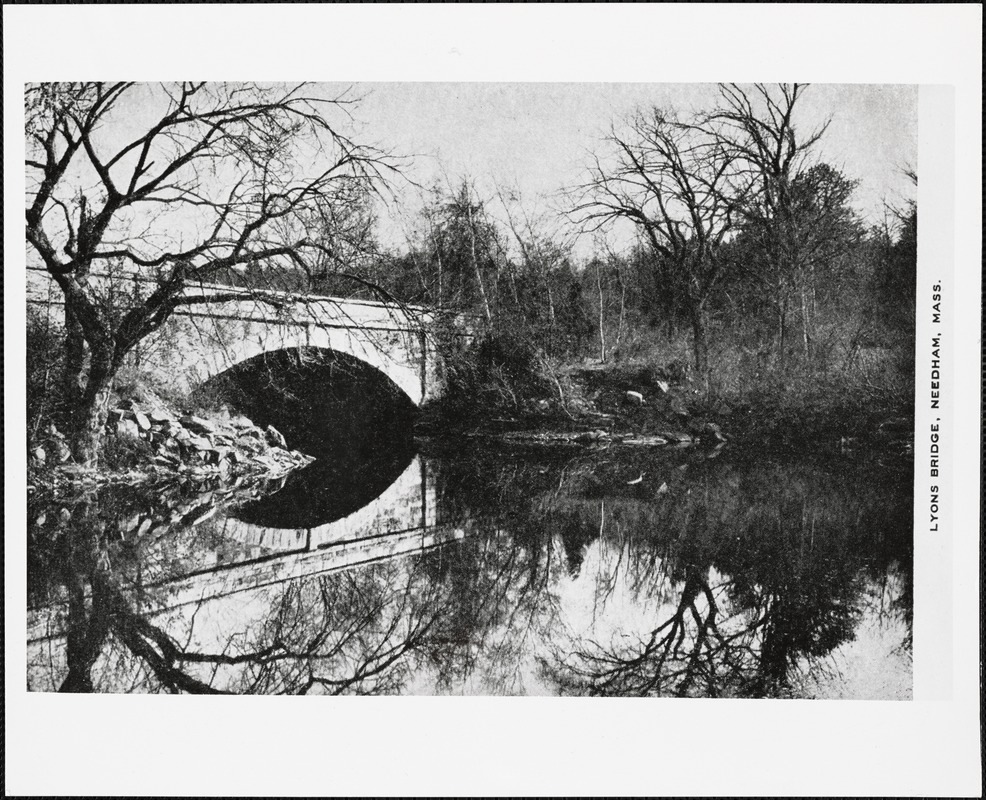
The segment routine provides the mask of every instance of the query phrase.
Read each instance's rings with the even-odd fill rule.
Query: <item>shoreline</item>
[[[471,441],[500,445],[594,449],[618,447],[643,450],[752,451],[763,453],[831,451],[845,453],[865,449],[893,449],[904,455],[913,452],[913,410],[886,403],[868,407],[852,406],[846,396],[764,393],[727,399],[701,397],[689,382],[669,384],[661,380],[649,380],[622,365],[609,368],[569,369],[564,376],[567,391],[550,398],[521,395],[512,408],[489,403],[441,400],[419,409],[413,425],[414,439],[440,450]],[[145,389],[138,400],[118,398],[109,414],[104,459],[96,469],[77,466],[68,456],[64,436],[52,426],[30,443],[28,491],[59,495],[93,487],[181,482],[229,484],[237,479],[276,479],[314,462],[314,457],[290,448],[282,435],[270,425],[265,430],[225,406],[210,410],[178,408]]]

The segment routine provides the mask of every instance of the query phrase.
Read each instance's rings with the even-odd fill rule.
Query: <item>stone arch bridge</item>
[[[185,289],[185,296],[194,301],[214,296],[219,300],[180,305],[161,328],[139,344],[131,355],[135,367],[186,391],[252,357],[281,350],[310,347],[348,354],[376,368],[401,389],[416,405],[441,396],[444,386],[443,371],[433,338],[440,324],[464,343],[473,337],[468,317],[443,314],[424,307],[355,299],[336,298],[208,284],[196,284]],[[64,318],[62,293],[43,269],[28,269],[27,304],[44,309],[51,324],[62,325]],[[112,295],[147,296],[157,286],[153,280],[136,274],[91,276],[89,281],[99,281],[98,290],[112,306]]]

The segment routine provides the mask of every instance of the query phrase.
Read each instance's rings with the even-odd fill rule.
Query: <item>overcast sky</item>
[[[364,98],[356,112],[364,137],[396,152],[416,154],[410,174],[421,184],[468,176],[476,180],[480,192],[492,193],[494,182],[518,189],[526,199],[542,194],[551,194],[578,181],[587,153],[597,147],[610,122],[642,105],[672,106],[682,112],[713,107],[718,92],[715,84],[574,83],[357,83],[356,90]],[[896,202],[914,192],[899,167],[917,164],[917,86],[818,84],[809,87],[799,101],[796,120],[800,130],[809,131],[831,116],[832,122],[818,149],[819,156],[861,182],[854,201],[859,211],[871,223],[881,220],[883,198]],[[385,241],[394,234],[384,231]]]

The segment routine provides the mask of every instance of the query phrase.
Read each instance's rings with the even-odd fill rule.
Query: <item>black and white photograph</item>
[[[978,613],[978,589],[959,578],[977,554],[974,517],[960,517],[958,478],[980,480],[957,456],[960,381],[958,299],[977,264],[957,261],[956,143],[962,136],[954,88],[898,71],[882,79],[805,69],[720,67],[692,78],[654,65],[632,76],[575,69],[578,55],[548,37],[543,57],[559,48],[568,67],[548,74],[401,69],[379,41],[365,54],[390,58],[388,69],[297,57],[278,70],[273,50],[225,70],[165,57],[150,70],[124,60],[33,70],[30,58],[6,84],[7,260],[5,273],[7,500],[7,567],[24,591],[6,594],[7,619],[25,627],[14,659],[8,623],[7,690],[53,715],[113,713],[137,740],[145,726],[179,730],[187,708],[196,740],[223,725],[231,743],[300,737],[311,754],[318,729],[344,714],[332,737],[384,774],[316,788],[317,793],[403,792],[390,758],[394,748],[464,751],[475,731],[494,765],[541,727],[619,762],[618,740],[647,753],[650,723],[693,718],[687,737],[697,750],[743,750],[764,734],[819,749],[810,773],[824,772],[825,748],[849,748],[873,708],[873,732],[951,710],[976,674],[977,637],[958,620]],[[469,781],[472,757],[460,754],[444,785],[472,794],[574,791],[567,779]],[[953,792],[976,794],[978,711],[951,748]],[[255,788],[183,778],[185,791],[253,792],[277,777],[292,746],[279,741]],[[721,781],[685,790],[654,775],[624,780],[628,793],[732,792]],[[372,20],[370,6],[305,11],[329,32],[350,13]],[[456,6],[454,18],[519,22],[524,13]],[[746,792],[795,791],[792,784],[750,771]],[[58,735],[70,749],[86,723],[71,722]],[[146,794],[181,790],[164,780],[141,787]],[[823,793],[833,777],[799,790]]]

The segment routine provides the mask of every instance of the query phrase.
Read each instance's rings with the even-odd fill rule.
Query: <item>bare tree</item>
[[[618,219],[628,220],[642,231],[651,248],[680,278],[693,335],[694,366],[704,377],[708,369],[706,305],[720,281],[726,262],[718,256],[726,236],[733,229],[746,180],[734,170],[734,157],[716,137],[660,108],[636,112],[622,132],[614,127],[607,141],[616,155],[611,163],[595,157],[588,182],[581,186],[573,216],[586,229],[594,230]]]
[[[26,240],[64,295],[66,320],[66,395],[73,453],[80,463],[96,463],[113,378],[134,346],[162,325],[180,304],[221,301],[222,293],[183,294],[189,283],[218,279],[226,273],[264,265],[267,270],[321,271],[327,261],[338,265],[334,248],[325,241],[325,226],[338,216],[340,208],[377,189],[385,173],[397,168],[394,161],[381,152],[352,142],[326,116],[330,111],[345,112],[356,100],[346,95],[325,100],[303,84],[294,87],[184,82],[162,86],[128,83],[45,84],[28,86],[25,93],[27,150]],[[157,282],[150,293],[132,298],[127,306],[108,309],[99,300],[98,283],[90,278],[112,263],[146,274]]]
[[[558,307],[555,284],[559,273],[568,268],[573,245],[572,232],[562,228],[564,216],[540,210],[536,203],[527,202],[516,188],[506,189],[498,188],[497,194],[504,212],[506,223],[520,252],[521,263],[528,279],[534,281],[537,288],[542,290],[548,327],[548,350],[551,351],[556,334]],[[530,310],[536,310],[537,302],[528,300],[535,308]]]
[[[805,181],[801,181],[800,191],[796,181],[808,169],[810,152],[824,134],[829,121],[800,138],[795,123],[795,109],[807,86],[796,84],[780,84],[775,89],[759,83],[748,89],[735,84],[720,85],[720,106],[702,122],[702,129],[718,141],[725,154],[742,168],[734,172],[745,182],[747,200],[742,207],[744,229],[757,240],[765,257],[766,279],[771,287],[777,314],[778,347],[782,366],[785,358],[788,320],[792,304],[800,300],[805,354],[811,357],[811,298],[813,282],[812,254],[825,234],[822,215],[803,214]]]

